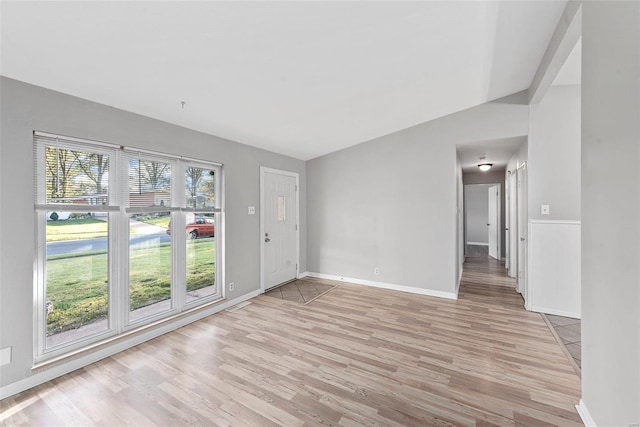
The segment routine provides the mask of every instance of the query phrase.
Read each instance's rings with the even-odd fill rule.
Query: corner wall
[[[597,426],[640,426],[640,167],[640,2],[586,2],[582,3],[583,35],[582,108],[582,265],[582,398],[580,409],[584,419],[591,419]]]
[[[565,86],[551,86],[540,103],[531,105],[530,128],[528,151],[528,264],[528,294],[526,298],[529,308],[534,311],[575,318],[581,318],[580,227],[581,212],[580,201],[580,159],[581,87],[577,85]],[[544,216],[541,212],[541,205],[549,205],[549,214]]]
[[[416,292],[455,297],[457,283],[456,250],[457,238],[456,143],[526,135],[528,130],[528,106],[496,103],[489,103],[311,160],[307,164],[308,192],[310,196],[307,207],[309,223],[308,242],[308,268],[310,272],[371,282],[384,286],[400,285]],[[378,276],[373,272],[376,267],[380,269]]]

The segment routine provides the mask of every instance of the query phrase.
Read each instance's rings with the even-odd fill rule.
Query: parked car
[[[186,233],[190,239],[195,239],[199,237],[213,237],[215,233],[214,218],[206,217],[196,217],[186,225]],[[171,223],[168,223],[167,234],[171,235]]]

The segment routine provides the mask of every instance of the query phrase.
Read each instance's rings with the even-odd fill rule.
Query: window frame
[[[121,242],[130,242],[131,235],[130,214],[147,214],[157,212],[170,212],[171,220],[175,217],[174,212],[179,212],[178,195],[175,176],[179,169],[177,158],[143,152],[137,152],[130,150],[126,150],[121,163],[122,175],[120,184],[123,197],[122,204],[124,210]],[[143,207],[130,207],[129,171],[131,162],[136,160],[166,163],[170,165],[171,188],[171,205],[159,208],[153,206]],[[176,285],[179,279],[175,273],[179,266],[179,262],[174,255],[174,242],[176,238],[172,234],[170,247],[171,251],[170,281],[170,298],[171,304],[169,310],[158,312],[132,320],[130,306],[130,276],[131,244],[123,245],[122,251],[123,255],[122,261],[124,277],[122,281],[122,299],[123,309],[121,313],[123,331],[128,331],[178,313],[179,306],[176,302]]]
[[[109,155],[109,169],[116,168],[118,153],[114,146],[99,143],[93,144],[88,142],[45,134],[35,133],[34,138],[34,156],[36,172],[35,192],[36,198],[35,212],[36,230],[34,289],[34,321],[35,327],[34,341],[35,359],[36,363],[70,352],[116,335],[116,329],[114,324],[116,295],[112,284],[117,275],[117,256],[112,255],[113,251],[117,251],[115,244],[115,236],[112,232],[117,221],[118,207],[112,203],[117,203],[116,174],[110,172],[108,179],[109,184],[108,193],[109,202],[107,206],[91,205],[91,212],[106,212],[108,216],[107,249],[108,295],[107,330],[94,333],[73,341],[62,343],[48,348],[46,344],[46,322],[47,262],[46,243],[47,233],[46,229],[47,221],[46,214],[51,211],[76,212],[87,212],[86,206],[61,203],[47,203],[46,188],[46,147],[55,143],[60,148],[75,150],[91,153]]]
[[[180,291],[183,307],[189,309],[224,297],[223,274],[224,269],[220,268],[222,260],[222,246],[224,232],[223,221],[223,200],[221,187],[222,179],[222,165],[198,160],[189,159],[182,163],[180,172],[182,178],[180,181],[183,191],[183,195],[181,203],[184,207],[180,210],[185,213],[200,213],[205,212],[214,214],[215,264],[214,282],[217,288],[215,294],[188,302],[186,302],[187,285],[186,276],[187,272],[186,253],[186,246],[187,242],[185,233],[178,233],[184,238],[184,242],[179,249],[184,251],[184,269],[181,276],[185,278],[184,286]],[[215,171],[214,190],[214,208],[206,209],[187,208],[187,197],[185,181],[187,167],[193,167]],[[183,229],[186,229],[186,215],[181,215],[181,223],[177,224]]]
[[[220,303],[225,298],[224,275],[224,184],[223,165],[219,163],[130,148],[112,144],[34,131],[35,234],[33,299],[34,339],[34,365],[81,352],[119,336],[148,326],[153,323],[161,323],[198,307]],[[45,157],[46,147],[54,144],[58,147],[92,153],[109,155],[108,205],[91,205],[91,212],[106,212],[108,216],[107,250],[108,276],[108,310],[107,329],[78,339],[53,346],[48,348],[46,344],[46,327],[47,255],[46,251],[47,227],[46,213],[53,210],[62,211],[88,212],[86,206],[62,203],[47,203],[47,174]],[[171,309],[130,322],[129,290],[130,236],[129,218],[132,213],[159,212],[159,207],[139,208],[129,206],[129,159],[138,159],[171,163],[171,206],[162,207],[162,212],[170,212],[173,229],[180,230],[186,227],[186,213],[195,211],[187,206],[187,193],[185,185],[185,167],[193,166],[216,171],[214,209],[210,209],[215,219],[215,273],[216,293],[186,303],[187,282],[186,277],[186,233],[173,233],[171,240]],[[209,210],[195,210],[197,212],[209,212]]]

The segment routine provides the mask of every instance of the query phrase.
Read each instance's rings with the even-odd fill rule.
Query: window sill
[[[155,321],[117,335],[108,337],[103,340],[90,344],[83,348],[75,350],[69,352],[38,363],[35,363],[31,369],[31,373],[36,373],[62,364],[74,359],[94,352],[108,347],[157,328],[182,319],[189,316],[225,302],[226,298],[222,297],[213,301],[191,308],[179,313]]]

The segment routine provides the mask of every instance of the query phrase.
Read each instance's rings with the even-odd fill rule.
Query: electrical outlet
[[[255,215],[256,211],[256,210],[255,206],[248,206],[248,215]]]
[[[380,271],[380,270],[377,266],[374,270],[374,274],[377,275],[379,275]]]
[[[235,287],[235,286],[234,282],[230,282],[228,286],[229,287],[229,291],[234,291]]]

